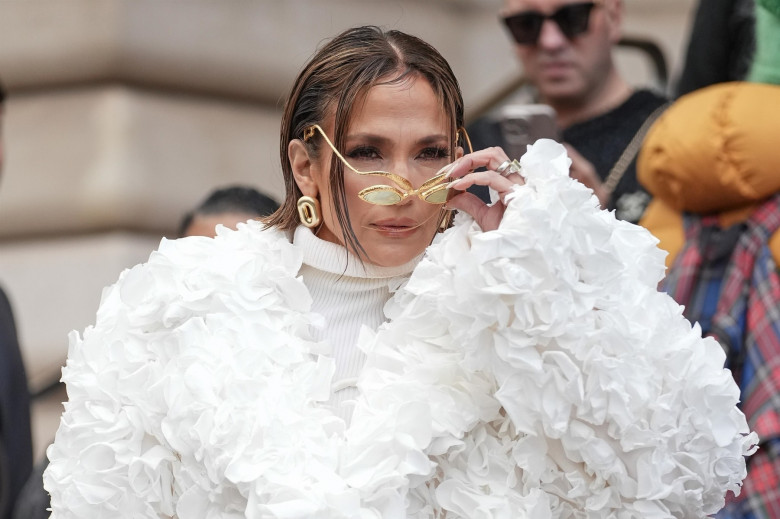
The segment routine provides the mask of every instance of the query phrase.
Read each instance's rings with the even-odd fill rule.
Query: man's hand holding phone
[[[523,105],[508,105],[501,110],[499,121],[502,135],[505,145],[505,150],[510,157],[518,158],[526,152],[527,146],[542,138],[549,138],[560,142],[561,138],[557,125],[555,110],[548,105],[540,104],[525,104]],[[592,163],[583,156],[569,144],[564,143],[572,163],[569,175],[594,191],[602,208],[606,208],[609,198],[609,193]]]
[[[573,147],[569,144],[563,143],[572,162],[570,169],[570,176],[580,182],[594,191],[599,201],[601,208],[606,208],[609,200],[609,194],[604,184],[601,180],[592,163],[583,156]]]

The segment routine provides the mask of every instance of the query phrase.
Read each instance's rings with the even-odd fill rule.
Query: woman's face
[[[451,145],[453,138],[449,129],[449,120],[428,82],[420,77],[394,84],[370,87],[364,99],[356,104],[346,137],[344,148],[339,150],[348,162],[359,171],[384,171],[393,173],[407,179],[415,189],[453,160]],[[350,222],[359,242],[365,250],[368,262],[383,266],[396,266],[408,262],[424,251],[436,232],[442,206],[428,203],[413,195],[396,205],[373,205],[359,198],[358,193],[364,188],[379,184],[395,185],[391,181],[380,176],[362,176],[344,166],[344,184]],[[346,243],[336,216],[333,197],[328,182],[331,160],[339,160],[321,139],[320,155],[312,164],[312,178],[316,183],[324,221],[318,232],[319,238],[342,245]],[[334,121],[332,116],[322,127],[332,141]]]

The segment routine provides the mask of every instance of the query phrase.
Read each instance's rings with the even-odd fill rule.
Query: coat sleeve
[[[297,398],[304,405],[328,387],[329,371],[309,361],[318,346],[308,338],[310,296],[297,276],[302,258],[285,238],[267,236],[257,228],[244,228],[236,232],[223,230],[217,238],[189,238],[163,242],[145,263],[123,272],[117,283],[104,291],[95,324],[80,334],[73,331],[63,378],[69,395],[55,440],[47,452],[50,463],[44,474],[45,489],[50,493],[53,519],[99,517],[237,517],[231,514],[246,507],[252,487],[242,462],[242,454],[263,428],[282,430],[274,421]],[[275,444],[289,444],[292,435],[263,443],[273,453]],[[273,378],[263,373],[288,373]]]
[[[420,414],[397,434],[410,438],[426,422],[429,433],[416,444],[436,466],[410,486],[410,500],[420,510],[445,510],[448,517],[472,517],[475,509],[484,517],[704,517],[722,508],[727,490],[738,493],[745,474],[745,456],[753,452],[756,441],[737,405],[740,393],[729,372],[723,368],[724,353],[718,344],[684,319],[680,306],[656,288],[664,273],[663,254],[647,231],[598,208],[598,202],[589,190],[567,176],[569,162],[561,145],[540,140],[520,160],[527,183],[514,191],[499,229],[484,233],[465,216],[434,245],[387,309],[393,320],[368,341],[369,361],[360,385],[365,396],[354,416],[381,416],[389,407],[405,413],[417,405]]]

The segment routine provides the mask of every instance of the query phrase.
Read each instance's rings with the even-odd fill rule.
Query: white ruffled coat
[[[115,285],[105,290],[95,325],[71,337],[68,362],[62,373],[70,395],[44,477],[55,519],[111,517],[246,518],[618,518],[702,517],[721,508],[726,490],[738,491],[755,440],[737,406],[739,392],[724,364],[722,348],[681,317],[681,307],[655,289],[664,272],[663,257],[650,234],[599,209],[591,192],[567,176],[569,161],[561,145],[540,140],[521,160],[527,185],[515,189],[499,230],[484,233],[465,215],[435,243],[386,307],[388,322],[359,338],[368,359],[358,384],[361,393],[350,426],[318,404],[328,399],[334,366],[326,344],[311,341],[310,330],[319,320],[308,311],[312,300],[298,276],[302,255],[282,234],[251,223],[234,232],[222,230],[216,239],[164,240],[146,263],[125,271]]]

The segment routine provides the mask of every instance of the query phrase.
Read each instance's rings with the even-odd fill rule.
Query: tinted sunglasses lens
[[[361,191],[358,195],[362,200],[375,205],[393,205],[399,203],[402,199],[402,195],[391,187],[371,187]]]
[[[544,17],[540,13],[530,12],[520,13],[504,18],[504,22],[512,36],[518,44],[531,44],[535,43],[539,35],[541,27],[544,21]]]
[[[590,13],[595,4],[591,3],[583,3],[581,4],[573,4],[563,7],[556,12],[552,17],[565,36],[570,39],[578,35],[585,33],[588,29]]]
[[[442,204],[446,202],[448,198],[449,192],[446,186],[442,185],[434,188],[425,194],[423,198],[427,202],[433,204]]]

